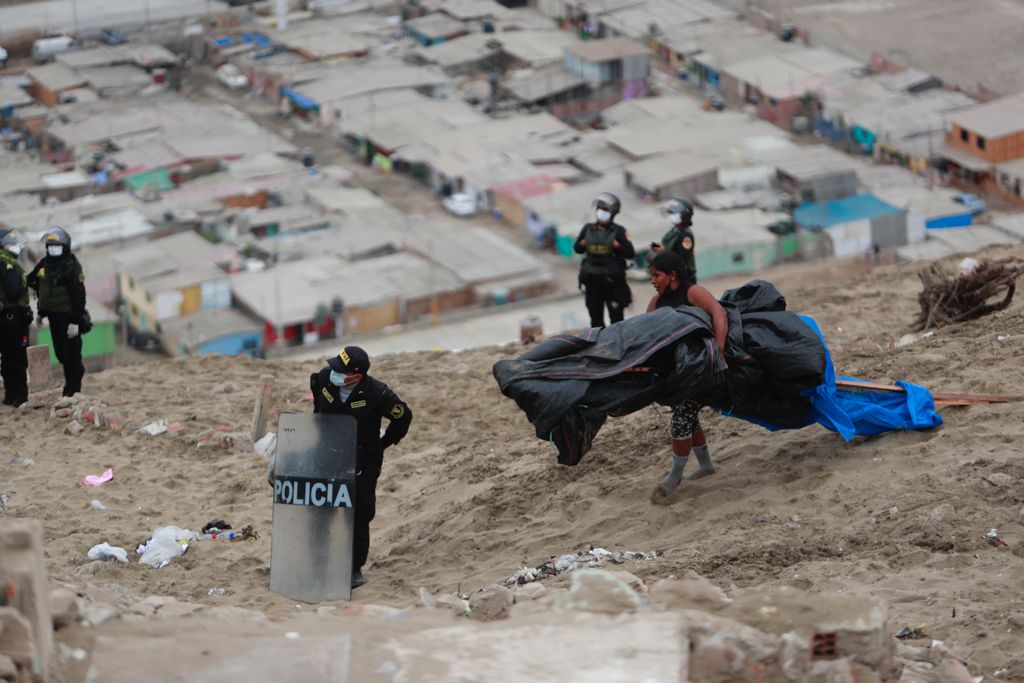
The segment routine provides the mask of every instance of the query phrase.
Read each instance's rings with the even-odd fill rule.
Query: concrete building
[[[245,355],[255,357],[263,357],[263,327],[261,323],[231,308],[200,310],[187,315],[166,320],[162,323],[161,346],[173,357],[212,354],[219,354],[231,356]]]
[[[1024,93],[1022,93],[951,113],[947,118],[950,128],[946,138],[946,144],[939,152],[944,170],[950,173],[954,179],[968,182],[990,189],[998,187],[992,166],[1024,158]]]
[[[443,13],[438,12],[411,19],[403,22],[402,27],[406,34],[425,46],[437,45],[452,40],[469,33],[469,27],[463,22]]]
[[[690,197],[701,192],[717,189],[719,168],[722,162],[720,156],[704,152],[694,152],[663,155],[650,157],[629,165],[625,168],[625,182],[638,197],[648,200],[663,201],[673,196]]]
[[[865,194],[820,202],[803,204],[793,211],[793,219],[803,230],[820,231],[827,237],[827,256],[839,258],[857,257],[871,252],[875,245],[883,249],[899,247],[924,239],[923,225],[918,227],[915,234],[913,225],[908,231],[907,210],[893,206],[869,194]]]

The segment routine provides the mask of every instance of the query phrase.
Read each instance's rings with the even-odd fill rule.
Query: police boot
[[[365,579],[360,569],[352,572],[351,579],[351,587],[354,589],[359,587],[365,584]]]

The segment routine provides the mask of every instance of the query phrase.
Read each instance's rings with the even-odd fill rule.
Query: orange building
[[[970,154],[992,164],[1005,162],[1024,157],[1024,93],[1022,93],[955,112],[948,117],[950,129],[947,135],[947,143],[953,148]]]

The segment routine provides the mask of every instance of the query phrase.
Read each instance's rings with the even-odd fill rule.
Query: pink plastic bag
[[[83,486],[95,487],[99,486],[112,480],[114,476],[113,468],[108,468],[102,475],[86,475],[82,481]]]

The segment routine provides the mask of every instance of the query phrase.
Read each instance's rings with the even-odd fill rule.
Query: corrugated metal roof
[[[650,55],[650,50],[645,46],[627,38],[610,38],[608,39],[594,39],[575,43],[567,46],[565,50],[585,61],[592,62],[601,62],[637,56]]]
[[[972,108],[956,112],[947,116],[949,121],[986,138],[997,138],[1016,133],[1024,132],[1024,92],[976,106]]]
[[[794,221],[806,227],[817,227],[826,228],[851,221],[867,219],[898,212],[904,210],[893,206],[870,194],[863,194],[836,200],[830,200],[823,202],[803,204],[793,211]]]

